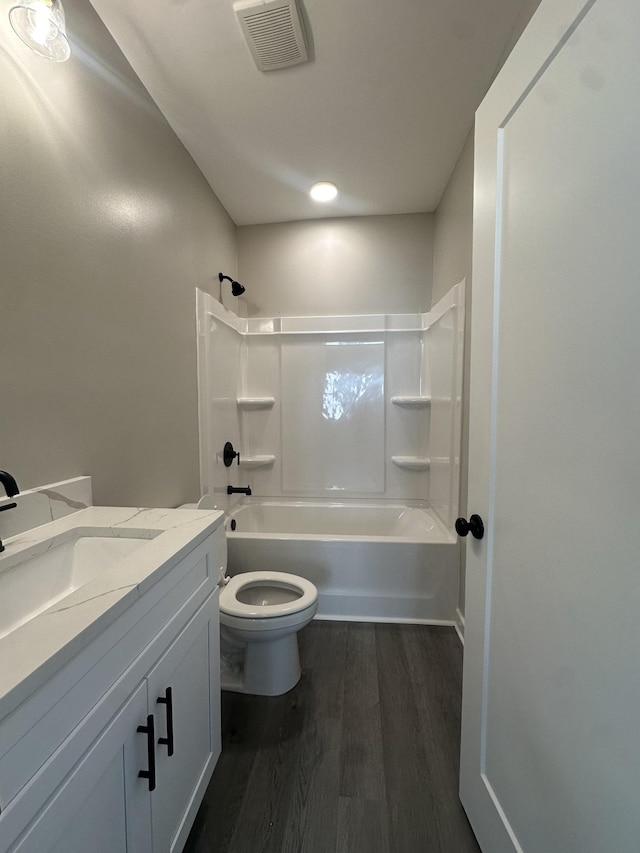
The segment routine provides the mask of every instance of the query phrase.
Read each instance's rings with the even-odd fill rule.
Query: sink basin
[[[128,556],[146,544],[161,532],[154,530],[120,530],[115,537],[111,528],[98,529],[75,529],[66,534],[39,543],[36,549],[27,549],[14,557],[7,555],[0,563],[0,639],[6,636],[109,569],[120,560]]]

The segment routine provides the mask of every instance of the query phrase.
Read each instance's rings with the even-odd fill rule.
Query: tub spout
[[[250,486],[244,487],[236,487],[229,485],[227,487],[227,494],[229,495],[239,493],[249,496],[252,494]]]

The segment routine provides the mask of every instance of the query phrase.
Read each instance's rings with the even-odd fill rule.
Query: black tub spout
[[[249,496],[252,494],[250,486],[244,487],[236,487],[229,485],[227,487],[227,494],[229,495],[238,493],[243,494]]]

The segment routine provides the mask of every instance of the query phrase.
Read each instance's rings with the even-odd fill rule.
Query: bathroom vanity
[[[226,568],[226,545],[221,513],[190,510],[148,510],[90,507],[8,539],[0,564],[0,624],[0,850],[40,853],[145,853],[182,850],[220,751],[219,623],[218,586]]]

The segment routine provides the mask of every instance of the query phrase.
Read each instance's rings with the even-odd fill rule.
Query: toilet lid
[[[302,611],[317,601],[318,592],[314,584],[307,580],[291,574],[280,572],[259,571],[238,574],[230,579],[228,584],[222,588],[219,603],[221,612],[234,616],[249,618],[271,618]],[[243,593],[248,591],[251,587],[268,587],[292,592],[297,596],[292,600],[274,604],[246,603],[241,600]]]

